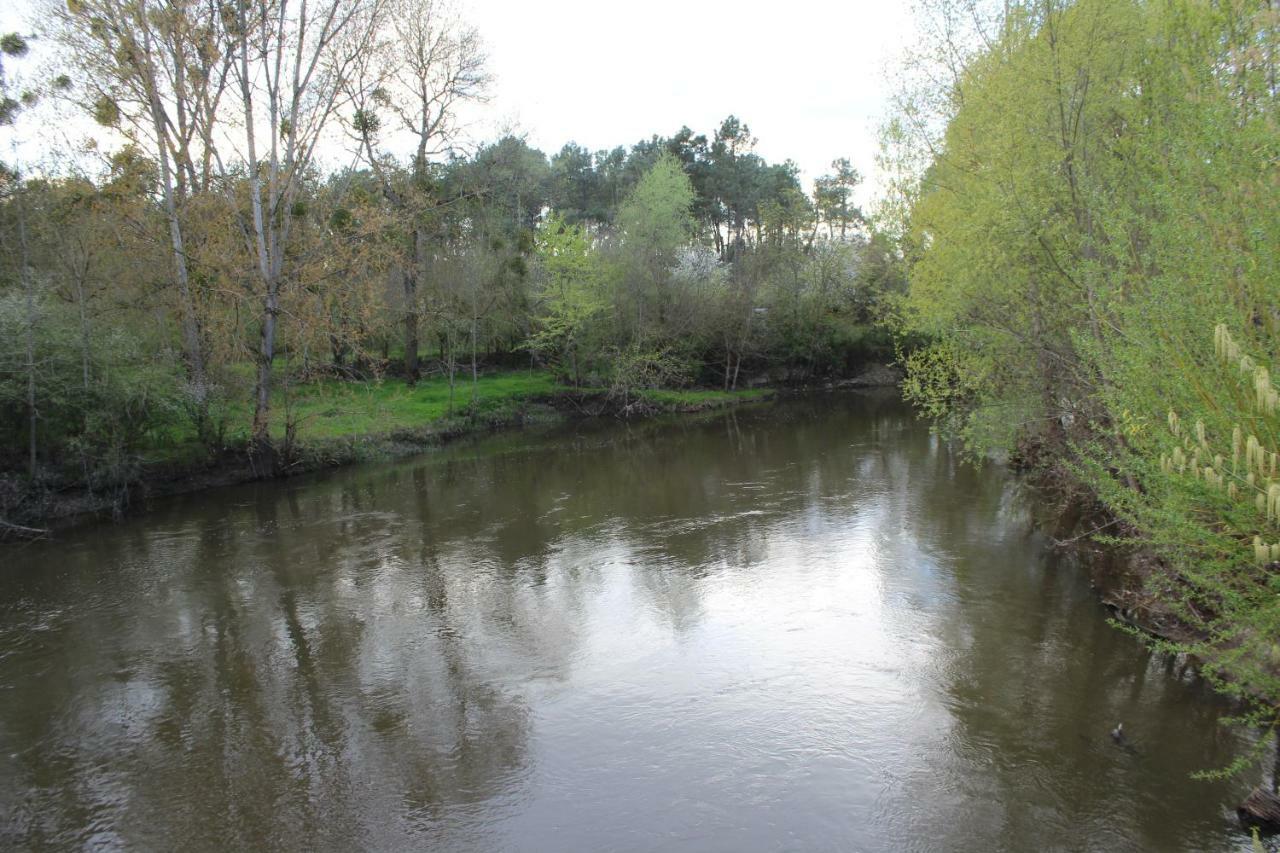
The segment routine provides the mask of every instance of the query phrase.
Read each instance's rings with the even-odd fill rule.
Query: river
[[[969,467],[892,396],[852,393],[793,399],[701,418],[633,424],[586,422],[468,442],[414,458],[167,500],[147,515],[0,552],[0,847],[32,849],[567,851],[1030,851],[1248,851],[1231,811],[1249,784],[1192,781],[1190,773],[1227,764],[1247,743],[1218,720],[1229,711],[1194,677],[1110,626],[1083,574],[1032,530],[1025,491],[998,466]],[[1122,720],[1133,749],[1118,749],[1107,733]]]

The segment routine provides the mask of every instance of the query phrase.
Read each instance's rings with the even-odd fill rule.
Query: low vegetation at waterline
[[[1272,731],[1280,721],[1280,500],[1278,395],[1270,377],[1280,353],[1280,106],[1280,11],[1264,0],[1141,2],[1134,0],[1063,0],[991,4],[943,1],[931,4],[941,35],[914,67],[924,85],[902,91],[897,118],[886,129],[886,163],[897,175],[896,193],[880,224],[896,233],[908,262],[909,291],[894,309],[899,329],[929,341],[907,358],[906,395],[975,452],[1003,449],[1095,500],[1100,539],[1145,555],[1125,609],[1143,629],[1158,632],[1163,649],[1192,654],[1219,687],[1248,704],[1248,718]]]

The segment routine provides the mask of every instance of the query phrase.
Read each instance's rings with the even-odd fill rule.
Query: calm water
[[[390,465],[192,496],[122,525],[88,528],[53,542],[0,553],[0,846],[17,848],[494,850],[1197,851],[1249,849],[1230,812],[1249,783],[1194,783],[1189,772],[1226,763],[1244,745],[1215,722],[1224,710],[1199,686],[1107,625],[1080,571],[1058,562],[1031,528],[1017,488],[998,468],[966,468],[893,398],[850,395],[787,402],[692,423],[586,424],[533,435],[501,437]],[[1138,751],[1114,747],[1106,732],[1122,719]]]

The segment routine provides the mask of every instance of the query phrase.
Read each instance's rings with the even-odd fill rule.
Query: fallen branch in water
[[[50,531],[48,529],[28,527],[10,522],[0,518],[0,539],[12,538],[40,538],[48,535]]]
[[[1120,519],[1113,519],[1113,520],[1091,530],[1073,537],[1069,539],[1061,540],[1054,539],[1054,547],[1063,547],[1074,543],[1082,539],[1093,535],[1100,531],[1118,523]]]

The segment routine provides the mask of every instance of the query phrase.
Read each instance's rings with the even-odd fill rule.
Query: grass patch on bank
[[[470,376],[456,378],[451,401],[448,377],[436,375],[422,378],[413,388],[397,376],[362,382],[333,378],[293,384],[286,392],[279,380],[274,387],[270,434],[277,439],[285,435],[287,419],[292,417],[296,426],[296,440],[301,447],[318,447],[334,441],[386,436],[402,432],[459,426],[465,429],[464,419],[472,423],[499,423],[513,418],[525,403],[558,395],[604,395],[605,389],[575,389],[559,382],[550,371],[518,370],[480,375],[473,392]],[[704,410],[767,398],[771,392],[761,389],[729,391],[709,389],[638,390],[633,397],[672,412]],[[207,453],[189,428],[158,431],[144,455],[149,462],[194,463]],[[227,412],[226,442],[231,446],[243,445],[249,438],[253,408],[250,398],[236,399]]]
[[[292,413],[297,426],[297,439],[303,443],[355,436],[384,434],[442,423],[452,416],[491,419],[526,401],[576,390],[559,382],[551,372],[526,370],[483,374],[473,388],[469,377],[456,380],[451,409],[448,377],[435,376],[421,379],[412,389],[400,378],[385,378],[376,382],[358,383],[334,379],[294,386],[290,392]],[[759,389],[736,391],[687,389],[638,391],[637,396],[662,407],[674,409],[708,407],[765,398],[769,393]],[[272,413],[272,435],[283,435],[286,419],[283,392],[278,391]],[[233,438],[247,439],[251,410],[248,406],[236,416]]]
[[[290,389],[287,410],[284,391],[276,391],[271,420],[272,435],[283,435],[287,417],[291,414],[297,426],[297,439],[303,443],[359,435],[373,435],[424,427],[449,418],[451,411],[448,377],[427,377],[411,387],[401,378],[387,378],[372,382],[352,382],[335,379],[297,385]],[[482,375],[473,389],[469,378],[456,380],[452,396],[452,414],[481,416],[494,413],[517,402],[551,394],[562,388],[548,371],[520,371]],[[243,440],[247,438],[253,410],[248,406],[233,416],[234,430],[230,437]]]

